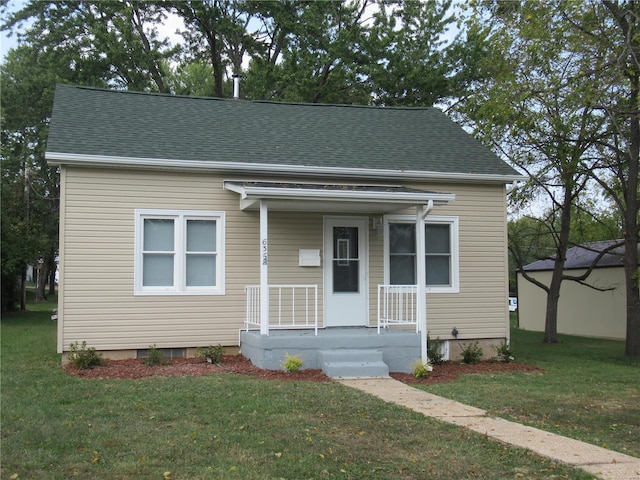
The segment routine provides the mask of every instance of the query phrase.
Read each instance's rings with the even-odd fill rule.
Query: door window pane
[[[348,293],[359,292],[359,261],[355,260],[350,260],[346,261],[342,260],[333,260],[333,293]]]
[[[358,227],[333,227],[333,293],[340,293],[359,292],[359,262],[358,239]]]

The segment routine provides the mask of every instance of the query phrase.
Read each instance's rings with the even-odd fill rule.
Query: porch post
[[[416,270],[417,298],[416,311],[418,324],[420,325],[421,345],[421,359],[424,363],[428,361],[427,348],[427,313],[426,290],[426,259],[425,236],[425,219],[433,207],[433,200],[429,200],[428,205],[420,205],[416,207]]]
[[[269,335],[269,297],[268,274],[268,210],[266,201],[260,199],[260,333],[263,335]]]

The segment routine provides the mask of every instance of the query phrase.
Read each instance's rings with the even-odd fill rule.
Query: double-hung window
[[[183,294],[207,295],[224,294],[224,212],[161,210],[136,210],[135,250],[135,294],[144,295]]]
[[[425,250],[426,282],[427,290],[431,292],[459,292],[458,269],[458,217],[428,216],[425,222]],[[385,220],[386,225],[385,246],[385,271],[386,283],[394,285],[416,285],[416,260],[417,254],[415,217],[403,215],[388,216]]]

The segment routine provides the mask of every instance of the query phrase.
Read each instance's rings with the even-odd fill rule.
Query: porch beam
[[[260,199],[260,289],[260,333],[263,335],[269,335],[269,296],[268,273],[268,209],[266,201]]]

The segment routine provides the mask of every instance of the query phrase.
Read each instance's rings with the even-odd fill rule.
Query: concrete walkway
[[[335,379],[340,383],[378,397],[385,401],[405,407],[430,417],[467,428],[503,443],[527,449],[558,462],[570,465],[584,470],[604,480],[640,480],[640,459],[531,427],[489,416],[486,411],[437,396],[390,378],[364,378],[362,379]]]

